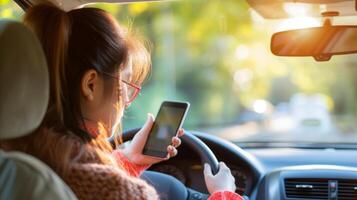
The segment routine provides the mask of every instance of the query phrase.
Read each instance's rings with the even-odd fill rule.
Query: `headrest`
[[[18,22],[6,20],[0,20],[0,139],[11,139],[27,135],[34,131],[40,124],[46,111],[49,97],[49,80],[45,56],[39,41],[31,31],[22,24]]]

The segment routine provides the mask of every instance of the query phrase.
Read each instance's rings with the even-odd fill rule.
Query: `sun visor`
[[[258,13],[263,17],[267,19],[281,19],[285,18],[306,16],[309,17],[321,17],[321,13],[328,11],[332,11],[339,12],[339,16],[350,16],[357,15],[357,12],[355,8],[355,0],[246,0],[253,10],[254,10]]]
[[[155,2],[178,1],[176,0],[48,0],[64,10],[67,11],[77,8],[79,8],[89,4],[100,3],[115,3],[122,4],[138,2]],[[39,3],[43,2],[43,0],[14,0],[24,9],[25,9],[30,6],[33,6]]]

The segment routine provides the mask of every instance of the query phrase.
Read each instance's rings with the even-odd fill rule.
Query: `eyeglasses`
[[[99,72],[107,76],[122,82],[129,86],[127,92],[128,97],[129,97],[127,102],[125,102],[127,106],[128,105],[131,104],[136,98],[140,92],[142,88],[139,86],[133,83],[131,83],[127,81],[120,79],[120,78],[113,75],[109,73],[103,72]]]

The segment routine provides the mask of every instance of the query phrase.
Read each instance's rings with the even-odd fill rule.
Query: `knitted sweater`
[[[141,179],[137,178],[143,171],[150,166],[132,164],[118,149],[112,153],[121,167],[122,165],[125,170],[108,165],[98,164],[92,162],[80,163],[73,165],[66,179],[67,184],[70,186],[79,199],[89,200],[93,199],[112,200],[143,200],[141,199],[155,200],[159,198],[154,188]],[[243,200],[238,194],[226,191],[219,191],[221,192],[216,192],[209,197],[209,200]]]

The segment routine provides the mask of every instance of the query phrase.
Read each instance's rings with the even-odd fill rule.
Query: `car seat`
[[[49,97],[49,80],[46,61],[41,45],[35,35],[20,22],[5,20],[0,20],[0,141],[22,137],[30,134],[38,128],[45,114],[47,108]],[[0,149],[0,199],[5,199],[9,200],[14,199],[76,199],[76,197],[67,185],[47,166],[42,162],[34,157],[20,152],[7,152]]]

